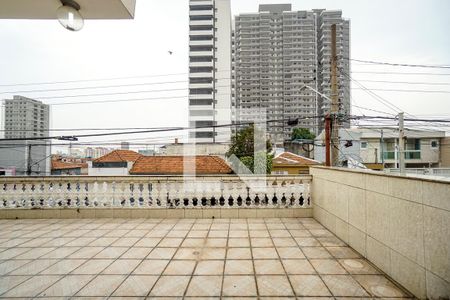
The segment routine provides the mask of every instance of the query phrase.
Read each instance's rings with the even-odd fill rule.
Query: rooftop
[[[115,150],[105,155],[94,160],[94,162],[133,162],[142,157],[142,155],[134,151],[130,150]]]
[[[265,219],[145,219],[25,220],[1,220],[0,277],[0,298],[59,297],[79,296],[89,300],[95,297],[117,297],[132,296],[150,299],[161,299],[158,297],[201,297],[241,299],[245,296],[249,299],[279,297],[311,296],[330,297],[374,297],[411,298],[410,294],[400,288],[375,267],[312,218],[271,218]]]
[[[199,175],[216,174],[231,174],[232,170],[223,159],[217,156],[206,155],[202,156],[200,155],[195,157],[183,156],[142,156],[136,161],[130,171],[130,175],[158,175],[162,174],[169,175],[180,175],[184,173],[184,164],[187,163],[195,158],[195,173]]]
[[[274,164],[278,164],[299,165],[317,165],[321,164],[320,162],[315,160],[311,159],[289,152],[283,152],[275,157],[273,161]]]

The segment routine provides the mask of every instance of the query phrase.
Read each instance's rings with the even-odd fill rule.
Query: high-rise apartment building
[[[231,115],[231,17],[230,0],[189,0],[189,114],[189,126],[194,129],[190,131],[189,138],[196,142],[228,142],[230,138],[230,127],[207,127],[212,126],[230,124],[232,120]]]
[[[318,117],[327,113],[330,107],[330,102],[311,89],[314,89],[330,97],[331,93],[330,59],[331,55],[331,24],[337,24],[338,86],[341,113],[348,114],[350,110],[350,99],[349,80],[345,77],[349,72],[349,21],[342,18],[340,11],[313,10],[309,11],[291,11],[291,4],[276,4],[272,5],[260,5],[257,13],[236,16],[233,37],[234,62],[233,69],[235,93],[233,99],[236,120],[242,122],[258,119],[262,109],[266,110],[266,118],[276,122],[269,122],[267,128],[274,142],[279,143],[290,138],[293,127],[288,125],[286,120],[299,118],[299,127],[304,127],[318,133],[322,126]]]
[[[49,137],[49,117],[50,113],[49,106],[39,101],[20,96],[14,96],[13,99],[8,99],[3,101],[2,118],[3,138],[7,139],[16,138],[24,139],[29,138],[33,138],[33,140],[2,141],[0,144],[0,167],[15,167],[17,175],[24,175],[30,172],[34,175],[39,174],[43,175],[50,174],[50,142],[47,140],[40,140],[35,138],[45,137]]]

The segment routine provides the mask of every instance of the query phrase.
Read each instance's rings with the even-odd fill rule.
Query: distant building
[[[137,159],[130,171],[130,175],[181,175],[185,174],[206,175],[211,175],[232,174],[233,172],[226,162],[220,157],[209,155],[199,155],[197,156],[155,156],[141,157]],[[194,167],[196,169],[190,169],[190,166]]]
[[[121,150],[129,150],[130,146],[130,143],[128,142],[121,142]]]
[[[32,175],[50,175],[50,165],[51,145],[49,140],[40,140],[35,138],[49,137],[49,125],[50,111],[49,106],[39,101],[21,96],[14,96],[13,99],[8,99],[3,101],[2,116],[2,125],[3,133],[2,138],[18,138],[23,139],[32,138],[35,140],[0,141],[0,167],[5,168],[14,168],[16,171],[16,175],[25,175],[29,173]]]
[[[230,145],[226,143],[225,144],[219,143],[175,143],[166,145],[161,148],[161,154],[169,156],[190,155],[212,155],[219,156],[225,159],[225,155],[228,150]]]
[[[231,15],[230,0],[189,0],[189,126],[196,129],[191,130],[189,134],[190,141],[201,142],[229,142],[231,135],[231,127],[206,127],[210,126],[231,124]]]
[[[320,162],[289,152],[283,152],[278,155],[273,159],[272,164],[272,174],[289,175],[309,174],[309,167],[322,164]]]
[[[88,162],[89,166],[88,172],[89,176],[101,176],[124,175],[128,175],[130,170],[135,162],[137,160],[143,156],[135,151],[127,150],[115,150],[107,154],[92,161]]]
[[[93,148],[91,147],[87,147],[85,150],[85,157],[87,158],[91,158],[95,159],[103,156],[113,151],[113,149],[101,147],[97,147]]]
[[[395,168],[398,166],[399,158],[398,147],[399,143],[398,138],[399,134],[397,129],[393,128],[381,128],[356,128],[339,130],[340,146],[340,161],[344,161],[349,158],[356,160],[371,169]],[[434,168],[443,167],[442,162],[442,150],[445,154],[446,148],[442,148],[442,142],[445,138],[445,131],[425,131],[421,130],[405,129],[404,135],[405,137],[405,164],[406,168]],[[315,159],[321,161],[325,161],[325,147],[315,146]],[[323,133],[316,138],[316,143],[323,142],[324,137]]]
[[[84,158],[74,157],[58,154],[53,154],[51,160],[51,175],[88,175],[88,160]]]
[[[316,116],[330,112],[330,102],[304,85],[315,89],[331,98],[331,24],[337,24],[338,87],[340,112],[345,115],[350,114],[350,82],[347,76],[350,72],[350,21],[342,18],[342,12],[317,9],[310,11],[291,11],[291,4],[271,4],[269,5],[259,5],[259,13],[247,13],[236,16],[233,46],[234,54],[234,78],[235,94],[232,105],[236,108],[235,117],[238,122],[257,120],[262,109],[266,109],[267,119],[281,121],[269,123],[267,128],[273,141],[279,144],[290,138],[293,127],[286,124],[287,120],[300,118],[299,127],[307,128],[318,135],[323,124]]]

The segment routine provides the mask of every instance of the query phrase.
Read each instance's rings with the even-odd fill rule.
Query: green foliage
[[[227,156],[231,156],[233,154],[240,159],[240,160],[247,168],[253,172],[255,171],[254,164],[255,164],[254,153],[254,140],[255,130],[254,126],[249,126],[239,131],[233,136],[232,136],[230,148],[226,154]],[[270,154],[272,150],[272,146],[271,142],[267,139],[266,146],[266,151],[261,152],[257,153],[257,157],[265,156],[266,164],[266,172],[270,173],[272,169],[272,162],[273,156]],[[257,162],[261,160],[256,159]],[[261,168],[255,168],[260,170]],[[258,134],[258,131],[255,132]]]
[[[309,139],[313,140],[315,138],[315,134],[311,132],[310,131],[309,129],[305,128],[294,128],[292,133],[291,138],[292,140],[305,139]]]

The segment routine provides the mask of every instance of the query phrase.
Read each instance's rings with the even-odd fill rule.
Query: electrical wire
[[[355,59],[347,58],[342,58],[344,59],[359,62],[370,64],[385,65],[400,67],[410,67],[429,68],[433,68],[450,69],[450,65],[436,65],[416,64],[410,64],[398,63],[384,62],[368,60]]]

